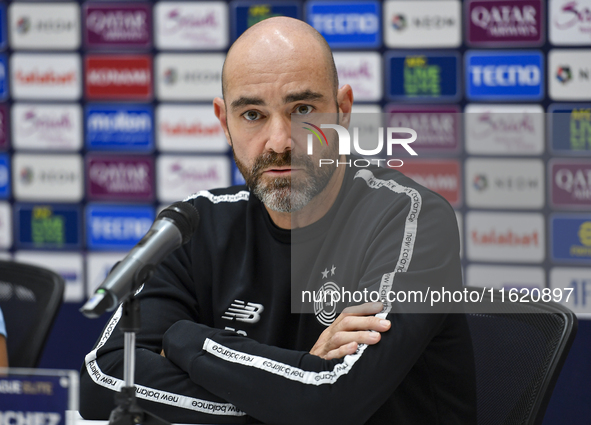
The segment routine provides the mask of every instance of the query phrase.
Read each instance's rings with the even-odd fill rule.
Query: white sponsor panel
[[[530,288],[528,289],[536,288],[540,289],[545,287],[545,273],[543,268],[539,267],[506,266],[496,265],[479,265],[471,264],[466,268],[465,282],[467,286],[471,286],[510,290],[513,288]]]
[[[545,116],[543,108],[539,105],[494,105],[468,104],[464,113],[466,151],[471,154],[490,155],[538,155],[544,152],[544,126]]]
[[[549,90],[550,97],[555,100],[570,100],[589,101],[591,98],[591,49],[577,49],[575,50],[551,50],[548,55],[548,68]],[[591,9],[589,14],[591,22]]]
[[[484,159],[468,158],[465,164],[466,192],[466,201],[468,206],[474,208],[500,208],[533,209],[542,208],[544,204],[544,165],[542,161],[537,159]]]
[[[44,100],[48,99],[63,100],[77,100],[81,95],[81,63],[79,54],[47,54],[25,53],[15,53],[10,57],[11,82],[11,95],[16,99],[35,99]]]
[[[333,55],[338,74],[340,87],[348,83],[353,89],[354,97],[356,101],[380,101],[383,95],[382,84],[382,59],[380,54],[376,52],[357,52],[353,53],[345,52],[335,52]]]
[[[385,1],[384,6],[384,21],[385,43],[387,47],[400,48],[458,47],[461,43],[461,2],[457,0],[405,1]]]
[[[17,103],[12,106],[11,118],[12,128],[12,142],[14,147],[19,150],[35,149],[42,150],[63,150],[76,151],[82,148],[82,115],[81,106],[77,104],[27,104]]]
[[[81,302],[85,297],[83,262],[82,254],[75,252],[62,252],[58,253],[49,251],[17,251],[15,254],[15,261],[32,264],[52,270],[63,277],[66,283],[64,295],[64,302]]]
[[[78,49],[80,45],[80,9],[78,3],[73,2],[61,3],[36,3],[14,2],[8,7],[10,47],[14,49],[37,49],[60,50],[71,50]]]
[[[81,201],[84,195],[83,188],[83,162],[81,156],[76,154],[65,155],[47,154],[24,154],[18,153],[13,156],[13,185],[15,198],[20,201],[43,201],[66,202],[76,202]]]
[[[123,259],[127,254],[127,252],[88,252],[86,258],[86,284],[87,296],[90,297],[105,279],[115,264]]]
[[[550,0],[549,7],[549,38],[552,44],[559,45],[587,45],[591,44],[591,0]]]
[[[354,105],[352,109],[350,125],[349,126],[350,129],[357,128],[359,132],[359,145],[362,150],[371,150],[376,148],[379,137],[379,128],[383,126],[383,115],[379,106],[380,105]],[[356,153],[359,154],[354,146],[352,146],[352,150]]]
[[[225,2],[217,1],[209,2],[157,2],[154,8],[154,33],[156,48],[166,50],[218,50],[225,49],[228,45],[229,29],[228,6]]]
[[[3,260],[9,261],[13,260],[13,254],[7,251],[0,251],[0,259]]]
[[[591,268],[587,267],[582,268],[566,267],[555,267],[550,270],[549,286],[552,289],[553,301],[557,301],[574,312],[580,318],[584,318],[591,319]],[[562,297],[559,301],[556,296],[562,293]]]
[[[214,113],[212,105],[180,105],[160,104],[156,110],[157,132],[157,146],[160,151],[167,152],[225,152],[229,149],[222,126]]]
[[[7,202],[0,202],[0,249],[9,249],[12,245],[13,240],[12,211],[10,204]]]
[[[221,86],[221,73],[225,54],[160,54],[155,57],[156,80],[156,93],[159,100],[165,100],[208,101],[222,95]]]
[[[479,212],[469,211],[466,217],[466,250],[467,258],[472,261],[523,263],[541,263],[545,257],[545,228],[543,215],[538,213],[512,213],[490,212]]]
[[[157,188],[158,200],[161,202],[173,202],[181,200],[196,192],[221,187],[228,187],[231,183],[231,174],[229,158],[225,156],[191,156],[169,155],[160,155],[157,160]]]

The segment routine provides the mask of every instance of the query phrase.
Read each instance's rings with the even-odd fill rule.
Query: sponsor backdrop
[[[340,81],[352,85],[357,103],[354,112],[388,112],[388,125],[414,128],[420,137],[413,146],[420,156],[406,162],[401,171],[443,195],[455,207],[463,240],[462,257],[466,284],[511,288],[569,287],[575,290],[567,305],[582,317],[591,317],[591,20],[591,0],[475,0],[353,1],[128,1],[48,2],[10,1],[0,3],[0,256],[48,266],[63,274],[67,283],[64,305],[42,365],[77,368],[106,318],[90,322],[76,311],[117,260],[142,237],[160,207],[200,190],[242,182],[210,104],[221,92],[221,68],[231,42],[252,25],[271,16],[285,15],[305,20],[321,32],[333,48]],[[550,409],[548,423],[581,423],[591,412],[577,413],[576,398],[590,395],[588,380]],[[62,351],[74,335],[82,341],[67,354]],[[576,384],[589,369],[566,372]]]

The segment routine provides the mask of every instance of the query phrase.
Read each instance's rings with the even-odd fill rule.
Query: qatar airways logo
[[[332,129],[337,132],[338,140],[338,152],[340,156],[351,154],[351,136],[347,128],[337,124],[322,124],[319,126],[309,122],[303,122],[303,129],[307,130],[312,134],[307,134],[307,155],[313,155],[314,136],[321,145],[329,146],[329,140],[322,129]],[[411,128],[397,127],[388,127],[386,131],[386,137],[387,155],[392,157],[394,145],[400,145],[412,156],[419,155],[408,145],[417,140],[417,132]],[[364,149],[360,146],[359,139],[359,131],[358,127],[353,127],[353,145],[357,153],[363,156],[372,156],[380,154],[384,147],[384,132],[383,127],[379,127],[377,146],[373,149]],[[353,161],[353,166],[365,168],[372,163],[379,164],[386,160],[374,158],[375,159],[360,159]],[[399,159],[391,159],[386,162],[389,167],[399,167],[403,165],[403,161]],[[319,168],[323,165],[335,164],[335,160],[331,159],[319,159]],[[336,163],[338,168],[339,165],[347,165],[352,166],[350,161],[341,162],[337,158]],[[394,135],[411,134],[411,138],[399,138]],[[330,143],[335,143],[332,139]]]
[[[552,183],[551,181],[552,189],[551,193],[552,199],[552,204],[559,207],[588,208],[591,206],[591,165],[588,161],[559,159],[554,159],[550,163]]]
[[[117,5],[117,3],[108,3],[106,4],[87,4],[84,11],[86,24],[85,33],[85,40],[87,45],[95,47],[115,47],[125,45],[137,47],[148,47],[151,43],[150,31],[151,25],[151,11],[149,6],[142,4],[137,4]]]
[[[61,129],[68,130],[72,129],[72,124],[71,119],[68,113],[64,113],[57,116],[40,115],[33,109],[24,112],[20,127],[21,130],[24,135],[29,135],[41,131],[52,131]]]
[[[132,199],[138,201],[153,201],[153,159],[149,157],[121,157],[93,155],[87,158],[87,168],[88,172],[87,185],[89,198],[99,200],[115,200],[126,201]]]
[[[542,35],[543,9],[541,0],[523,0],[517,3],[509,0],[476,0],[469,3],[469,12],[468,39],[471,44],[492,44],[499,45],[515,43],[537,44],[542,41]]]

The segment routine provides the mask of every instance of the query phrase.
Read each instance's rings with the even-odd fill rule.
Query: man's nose
[[[291,126],[291,122],[290,118],[280,117],[275,117],[269,121],[269,137],[266,144],[267,149],[278,153],[282,153],[292,149]]]

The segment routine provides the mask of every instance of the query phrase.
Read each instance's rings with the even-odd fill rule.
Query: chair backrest
[[[36,367],[41,356],[43,348],[62,302],[65,285],[64,279],[53,271],[36,266],[8,261],[0,261],[0,304],[6,321],[9,367]]]
[[[507,295],[502,303],[501,295],[497,292],[493,303],[488,304],[487,313],[467,313],[474,351],[476,373],[478,425],[526,425],[541,424],[553,390],[576,333],[577,327],[577,319],[574,313],[558,303],[550,302],[535,302],[521,303],[508,302]],[[469,288],[480,292],[482,288]]]

